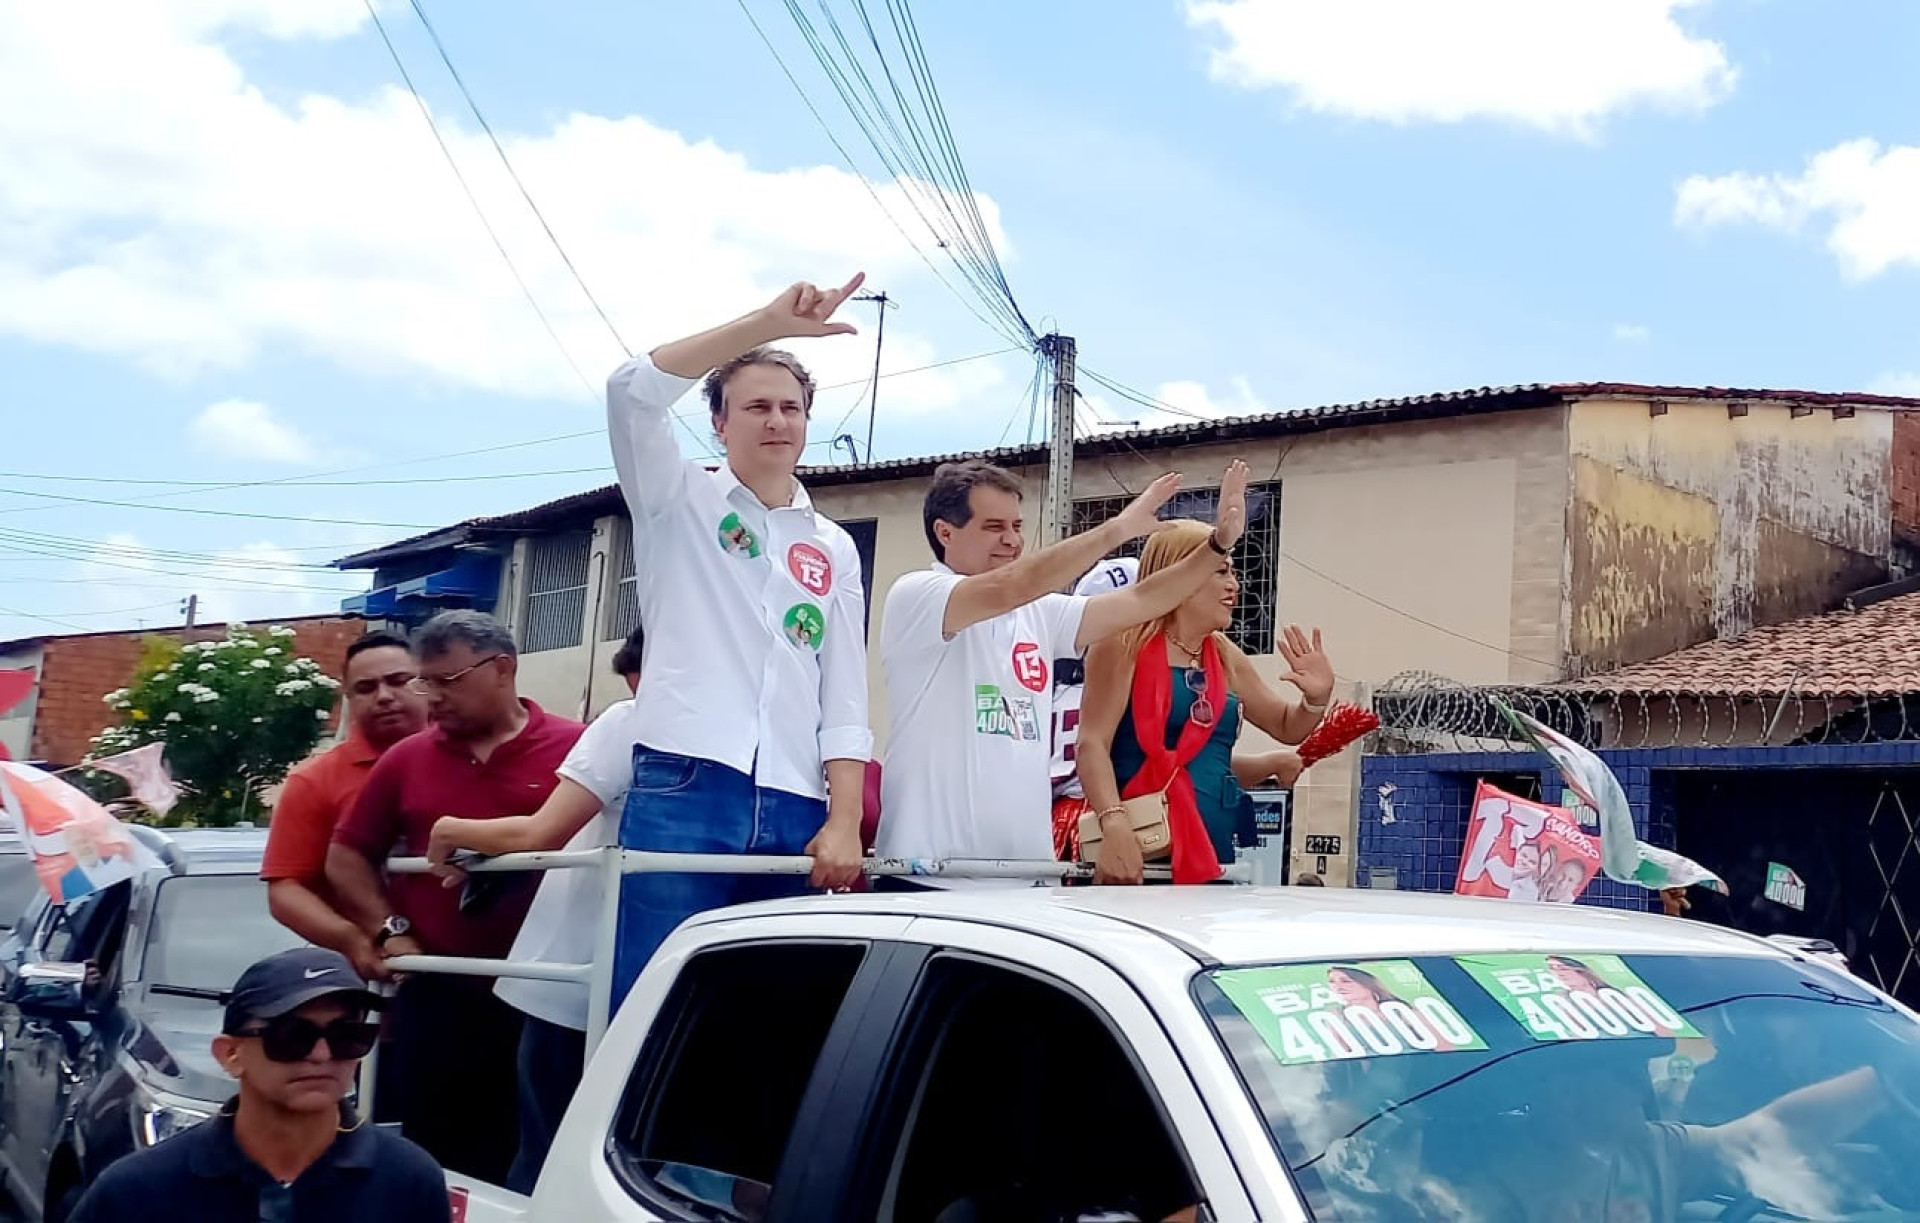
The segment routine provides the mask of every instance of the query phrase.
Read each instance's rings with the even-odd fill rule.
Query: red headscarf
[[[1146,758],[1142,768],[1121,792],[1124,800],[1166,791],[1173,853],[1173,874],[1175,883],[1204,883],[1220,877],[1223,873],[1201,817],[1187,764],[1198,755],[1225,714],[1228,691],[1224,669],[1214,637],[1210,633],[1201,649],[1201,662],[1206,684],[1205,697],[1215,708],[1215,719],[1203,725],[1188,717],[1172,750],[1166,746],[1166,730],[1171,711],[1173,681],[1164,634],[1156,633],[1142,645],[1135,666],[1130,702],[1135,733]]]

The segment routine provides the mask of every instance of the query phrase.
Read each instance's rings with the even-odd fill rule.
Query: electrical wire
[[[362,0],[396,69],[419,110],[448,166],[497,252],[508,268],[523,295],[563,357],[591,398],[596,397],[593,383],[586,376],[561,339],[553,323],[540,305],[484,211],[439,129],[430,109],[414,83],[376,7],[374,0]]]
[[[874,201],[875,205],[941,285],[985,326],[1018,347],[1030,347],[1033,341],[1005,322],[988,318],[969,294],[963,293],[948,280],[888,207],[873,184],[862,171],[823,115],[753,13],[746,0],[736,0],[741,12],[842,160]],[[909,194],[907,201],[918,215],[919,208]]]
[[[594,295],[515,169],[507,153],[452,60],[420,0],[411,0],[411,6],[472,113],[491,143],[503,166],[581,291],[622,351],[630,358],[633,354],[599,301]]]
[[[257,520],[327,524],[388,529],[430,530],[434,527],[429,524],[386,522],[382,521],[337,519],[298,515],[287,515],[213,509],[203,507],[169,506],[127,501],[12,489],[0,489],[0,495],[27,497],[73,504],[80,504],[160,512]],[[28,506],[0,510],[5,513]]]

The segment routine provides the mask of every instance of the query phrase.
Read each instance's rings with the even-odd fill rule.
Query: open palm
[[[1278,648],[1289,669],[1278,678],[1297,687],[1312,705],[1324,707],[1331,697],[1335,682],[1335,672],[1323,648],[1320,628],[1314,628],[1309,635],[1297,625],[1288,625],[1281,635]]]

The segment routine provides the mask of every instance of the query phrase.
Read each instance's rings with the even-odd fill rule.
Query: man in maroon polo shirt
[[[507,627],[484,613],[461,610],[436,615],[415,635],[416,686],[428,696],[431,728],[392,747],[374,767],[329,851],[327,877],[340,909],[375,941],[386,956],[420,953],[505,959],[540,882],[538,873],[470,874],[464,887],[451,889],[430,874],[400,876],[384,881],[378,865],[393,854],[424,855],[434,822],[447,814],[482,819],[532,814],[557,784],[557,770],[584,729],[581,723],[553,716],[516,693],[517,647]],[[504,1181],[517,1146],[516,1067],[519,1013],[496,996],[488,978],[413,973],[400,983],[391,1011],[394,1029],[390,1055],[398,1060],[401,1130],[447,1168],[494,1184]]]

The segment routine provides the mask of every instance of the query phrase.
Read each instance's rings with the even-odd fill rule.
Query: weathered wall
[[[1645,401],[1595,400],[1574,405],[1568,422],[1573,487],[1567,541],[1570,594],[1569,665],[1579,671],[1602,670],[1832,606],[1842,594],[1885,577],[1891,542],[1892,500],[1888,475],[1893,416],[1869,409],[1844,418],[1823,409],[1797,418],[1785,404],[1752,403],[1744,417],[1730,417],[1725,401],[1672,404],[1665,415],[1652,416]]]

